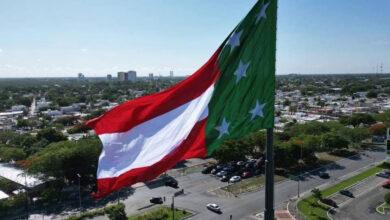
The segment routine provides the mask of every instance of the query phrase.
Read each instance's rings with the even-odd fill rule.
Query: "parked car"
[[[330,175],[328,173],[324,172],[321,172],[317,175],[321,178],[326,179],[330,178]]]
[[[241,177],[239,176],[234,176],[230,178],[229,181],[231,183],[233,183],[241,181]]]
[[[213,169],[212,169],[210,173],[213,175],[216,175],[219,171],[219,170],[215,168]]]
[[[235,170],[233,166],[227,166],[222,169],[222,170],[227,172],[231,172]]]
[[[226,171],[221,171],[216,174],[217,177],[221,177],[225,175],[227,175],[228,172]]]
[[[385,178],[390,179],[390,173],[388,172],[378,172],[380,173],[376,173],[376,176]]]
[[[340,190],[339,193],[346,196],[353,198],[354,197],[352,192],[351,192],[348,190]]]
[[[221,209],[217,204],[213,203],[210,203],[206,205],[207,209],[208,209],[215,212],[220,213],[221,213]]]
[[[248,171],[246,171],[242,173],[241,177],[244,178],[248,178],[252,176],[252,173]]]
[[[238,166],[244,166],[245,164],[245,162],[243,161],[239,161],[235,164]]]
[[[211,172],[214,168],[216,166],[207,166],[203,168],[202,172],[203,174],[207,174]]]
[[[152,199],[150,199],[150,203],[155,204],[162,204],[163,203],[163,199],[160,197],[152,197]]]
[[[337,204],[334,200],[327,198],[324,199],[320,202],[324,202],[323,203],[333,207],[336,208],[338,208],[338,205]]]
[[[174,179],[170,179],[165,182],[165,186],[168,186],[174,188],[178,188],[178,182]]]
[[[225,182],[229,181],[229,176],[227,175],[225,175],[221,177],[220,180],[220,181]]]
[[[386,181],[382,184],[382,187],[390,189],[390,180],[388,180]]]

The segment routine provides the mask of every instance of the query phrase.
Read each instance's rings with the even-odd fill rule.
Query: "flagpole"
[[[267,128],[266,150],[265,171],[266,184],[265,187],[265,212],[264,214],[265,220],[274,220],[274,171],[273,150],[273,128]]]

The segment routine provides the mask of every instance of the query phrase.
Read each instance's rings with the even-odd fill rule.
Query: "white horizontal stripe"
[[[213,84],[199,97],[164,114],[156,117],[137,126],[126,132],[106,134],[99,135],[103,145],[103,150],[100,156],[97,177],[102,178],[116,177],[134,168],[144,167],[153,165],[171,152],[185,140],[196,123],[208,116],[208,105],[214,89]]]

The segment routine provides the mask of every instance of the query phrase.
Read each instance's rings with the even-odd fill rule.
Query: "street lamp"
[[[29,219],[29,201],[28,190],[27,177],[27,173],[24,173],[25,183],[25,189],[26,201],[26,205],[27,219]]]
[[[79,193],[79,209],[81,212],[82,207],[81,200],[81,176],[78,172],[76,175],[78,178]]]

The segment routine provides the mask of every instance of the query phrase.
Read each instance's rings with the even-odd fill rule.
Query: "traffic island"
[[[156,219],[163,220],[173,220],[173,214],[175,220],[180,220],[188,218],[194,215],[195,214],[187,210],[175,208],[174,213],[170,207],[163,206],[159,206],[161,207],[151,209],[141,214],[136,215],[128,217],[128,220],[152,220]]]

